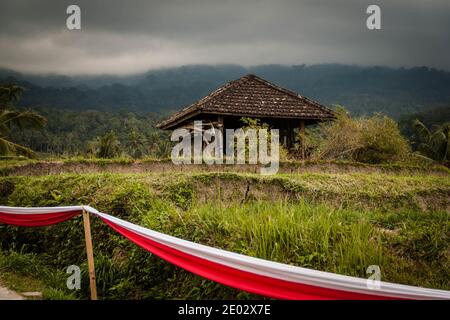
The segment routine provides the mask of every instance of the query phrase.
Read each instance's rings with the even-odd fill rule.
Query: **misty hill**
[[[450,100],[450,72],[423,67],[409,68],[365,67],[345,65],[325,64],[312,66],[298,65],[293,66],[267,65],[246,68],[233,65],[221,65],[215,66],[199,65],[187,66],[150,71],[145,73],[127,76],[111,76],[107,75],[91,76],[39,75],[29,75],[7,70],[0,70],[0,82],[17,82],[28,89],[19,104],[23,106],[41,106],[74,110],[129,111],[141,113],[145,112],[170,113],[201,98],[211,91],[229,81],[249,73],[253,73],[272,82],[328,105],[340,104],[346,107],[355,114],[382,112],[395,117],[408,113],[426,111],[429,106],[448,104]]]

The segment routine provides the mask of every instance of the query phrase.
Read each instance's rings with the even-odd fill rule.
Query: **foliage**
[[[24,88],[20,86],[14,85],[3,85],[1,86],[0,87],[0,109],[7,109],[11,107],[12,107],[14,102],[18,102],[22,94],[23,94]]]
[[[12,109],[12,101],[18,101],[24,89],[18,86],[10,85],[8,86],[0,86],[0,155],[20,155],[30,157],[35,157],[34,151],[27,147],[13,142],[11,139],[12,132],[19,130],[23,130],[33,128],[42,128],[46,122],[45,118],[35,112],[29,110],[25,111],[16,111]]]
[[[112,158],[116,157],[120,155],[121,151],[120,143],[114,131],[110,131],[102,136],[97,138],[89,143],[88,154],[91,154],[99,158]]]
[[[270,126],[266,123],[262,122],[261,119],[255,118],[246,117],[242,117],[240,120],[243,125],[242,129],[245,131],[248,129],[253,129],[258,130],[263,129],[267,130],[267,146],[268,150],[271,150],[271,135]],[[287,149],[282,145],[280,143],[279,148],[279,160],[282,161],[287,160],[289,157],[289,153]],[[246,144],[246,155],[248,152],[248,144]],[[257,134],[258,146],[259,144],[259,137]]]
[[[149,71],[139,75],[74,77],[59,75],[25,75],[0,69],[0,79],[13,81],[28,89],[20,105],[46,106],[59,109],[69,109],[75,111],[95,110],[113,112],[125,110],[143,114],[148,112],[169,113],[177,110],[196,101],[223,84],[246,74],[253,73],[277,84],[328,105],[339,103],[348,107],[352,114],[360,115],[381,112],[395,118],[403,114],[425,110],[427,106],[450,102],[450,72],[424,67],[407,68],[365,67],[351,65],[321,64],[319,65],[264,65],[245,68],[237,65],[202,65],[186,66]]]
[[[146,141],[144,137],[138,132],[134,128],[130,133],[127,138],[127,153],[132,157],[136,159],[136,158],[140,158],[144,156],[145,154],[145,149],[144,151]]]
[[[431,132],[420,120],[416,119],[414,122],[414,127],[420,137],[422,142],[419,144],[418,149],[422,154],[436,161],[444,163],[450,161],[450,122],[443,124],[439,126],[435,126]]]
[[[92,141],[112,130],[116,132],[117,137],[123,147],[123,152],[134,158],[139,158],[147,156],[160,157],[168,157],[172,145],[168,139],[168,133],[156,129],[154,125],[163,116],[152,114],[144,114],[145,109],[139,108],[134,109],[137,97],[110,101],[105,97],[111,93],[116,98],[117,92],[130,90],[130,87],[117,84],[110,84],[111,88],[101,88],[108,92],[101,96],[109,102],[97,107],[97,101],[93,102],[93,109],[104,110],[109,112],[86,110],[84,105],[80,108],[64,103],[60,104],[52,100],[46,103],[45,96],[37,95],[44,100],[26,99],[41,89],[28,83],[18,82],[28,89],[19,103],[23,105],[33,103],[52,106],[52,108],[44,107],[34,108],[49,119],[47,131],[28,130],[24,132],[16,132],[11,142],[45,154],[69,156],[86,155],[92,148]],[[348,102],[345,96],[341,100],[335,97],[333,101],[339,101],[344,103],[357,114],[368,114],[378,111],[384,111],[390,114],[399,113],[383,106],[376,108],[373,104],[380,100],[374,99],[368,101],[366,97],[359,97],[362,108],[355,105],[356,98],[352,98]],[[165,92],[165,86],[176,80],[176,76],[198,78],[192,74],[193,70],[184,70],[174,74],[175,78],[170,81],[162,71],[141,81],[159,87],[151,94],[160,89]],[[52,94],[59,95],[63,91],[67,93],[63,97],[79,97],[73,103],[78,103],[83,100],[79,96],[86,95],[89,90],[77,93],[80,88],[61,88],[56,90],[52,88]],[[287,68],[281,71],[294,74],[300,70],[309,74],[314,70],[319,73],[323,71],[312,67],[299,66],[291,69]],[[9,91],[5,91],[3,96],[15,100],[23,88],[14,84]],[[404,72],[405,81],[411,77],[416,77],[416,73],[433,73],[433,70],[417,69]],[[308,153],[318,145],[317,135],[308,135],[307,148]],[[403,118],[401,128],[414,144],[416,138]],[[439,114],[441,118],[448,114],[449,107],[441,107],[438,112],[431,109],[430,113]],[[256,71],[263,76],[270,75],[273,70],[261,67]],[[364,161],[365,156],[371,161],[385,161],[381,159],[370,159],[377,156],[373,151],[371,155],[362,155],[360,160]],[[327,66],[334,72],[345,74],[347,71],[337,66]],[[205,68],[204,73],[214,78],[216,70]],[[170,107],[190,103],[189,102],[171,103]],[[162,107],[157,110],[168,114],[170,110]],[[408,111],[415,111],[419,107],[410,105]],[[282,158],[287,158],[287,154],[282,147],[281,154]],[[161,76],[164,83],[154,81]],[[315,93],[320,95],[321,91],[314,89]],[[420,118],[429,117],[421,113]],[[326,103],[328,98],[324,98],[321,102]],[[172,100],[166,99],[162,104]],[[430,75],[431,79],[438,75]],[[283,78],[279,83],[283,86]],[[156,99],[148,99],[153,103]],[[128,112],[130,109],[138,113]],[[217,85],[223,84],[217,80]],[[381,71],[376,68],[375,73]]]
[[[450,226],[446,209],[435,209],[425,212],[408,201],[427,192],[431,195],[446,194],[449,189],[448,177],[377,175],[332,175],[320,174],[282,175],[270,178],[245,175],[212,173],[177,176],[173,174],[121,175],[104,174],[1,178],[0,183],[10,182],[14,186],[8,193],[1,196],[2,203],[19,206],[37,205],[41,206],[85,203],[92,205],[100,210],[158,231],[196,242],[248,255],[315,269],[362,277],[366,277],[365,271],[368,265],[378,264],[382,271],[382,280],[429,287],[448,289],[448,249]],[[202,279],[171,265],[139,248],[111,230],[100,219],[91,219],[99,294],[104,299],[190,298],[195,299],[255,298],[253,295],[241,294],[236,290]],[[65,283],[60,271],[75,263],[82,268],[82,291],[76,293],[78,298],[88,298],[88,279],[81,217],[77,217],[51,227],[33,229],[0,225],[0,243],[7,257],[3,262],[9,271],[16,269],[23,274],[42,277],[47,286],[62,290]],[[250,190],[260,190],[266,184],[268,198],[242,201],[239,194],[232,198],[221,198],[220,183],[225,192],[227,181],[237,190],[242,182],[245,188],[251,179],[262,185],[251,184]],[[291,194],[299,191],[299,198],[290,199],[273,191],[280,183]],[[210,191],[219,197],[206,197],[203,203],[199,201],[203,194],[193,192],[194,187]],[[327,196],[331,194],[342,200],[322,202],[320,194]],[[386,210],[384,206],[389,201],[402,204],[396,209]],[[359,205],[364,196],[369,208]],[[408,197],[405,202],[397,201],[402,197]],[[44,267],[48,272],[38,275]]]
[[[317,143],[318,147],[314,155],[316,158],[352,160],[360,162],[373,163],[383,163],[391,161],[400,161],[406,159],[410,152],[408,142],[401,135],[395,121],[388,117],[377,114],[370,117],[351,118],[343,108],[337,112],[337,119],[330,123],[322,124],[318,133],[320,135]]]
[[[114,113],[95,111],[86,111],[78,112],[46,108],[36,108],[40,114],[44,115],[48,120],[46,131],[29,130],[15,135],[15,141],[43,154],[53,156],[57,155],[67,157],[86,155],[95,156],[100,138],[111,131],[115,133],[122,147],[121,151],[135,158],[150,156],[164,158],[170,154],[171,144],[168,138],[168,133],[155,128],[155,123],[161,118],[152,114],[140,115],[129,112],[120,112]]]
[[[68,290],[65,285],[67,274],[61,270],[54,270],[50,269],[45,265],[43,257],[33,252],[27,252],[25,244],[20,250],[16,251],[12,250],[0,251],[0,280],[10,288],[16,291],[23,292],[28,292],[33,291],[42,292],[42,298],[49,300],[72,300],[78,297]]]
[[[421,141],[421,137],[417,134],[417,130],[414,128],[414,124],[415,120],[418,120],[424,124],[427,128],[431,128],[442,125],[446,123],[450,123],[450,105],[448,104],[446,105],[434,106],[430,106],[421,112],[417,112],[406,114],[399,118],[399,127],[403,135],[408,138],[412,145],[413,150],[417,150],[417,148]]]

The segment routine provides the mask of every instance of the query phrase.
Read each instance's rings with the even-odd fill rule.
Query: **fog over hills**
[[[395,68],[372,66],[362,66],[330,64],[318,65],[264,65],[249,67],[234,65],[193,65],[154,70],[138,74],[123,76],[110,75],[80,76],[24,74],[6,69],[0,70],[0,82],[18,83],[27,89],[19,105],[28,107],[41,106],[73,110],[130,111],[141,113],[151,112],[165,114],[172,112],[203,97],[211,91],[231,80],[246,74],[252,73],[277,84],[330,106],[338,104],[343,105],[354,114],[370,114],[374,112],[382,112],[395,117],[413,112],[424,111],[431,107],[450,104],[450,72],[425,67],[405,68]]]

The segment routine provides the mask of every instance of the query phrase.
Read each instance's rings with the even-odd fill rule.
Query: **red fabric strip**
[[[28,227],[37,226],[47,226],[59,223],[69,219],[81,213],[78,209],[73,211],[70,211],[54,213],[27,214],[16,214],[0,212],[0,222],[7,224],[18,226],[24,226]]]
[[[170,247],[137,234],[110,221],[102,218],[102,220],[119,233],[146,250],[175,265],[210,280],[232,287],[249,292],[269,297],[285,299],[306,300],[347,299],[351,300],[396,299],[391,297],[344,291],[325,288],[293,282],[278,279],[260,275],[223,265],[201,258],[195,256]]]

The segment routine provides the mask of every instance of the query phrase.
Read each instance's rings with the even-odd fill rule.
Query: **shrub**
[[[316,133],[316,142],[318,146],[313,157],[319,158],[351,160],[360,162],[371,163],[381,163],[393,161],[402,161],[406,159],[410,153],[410,148],[406,139],[401,135],[396,122],[389,117],[378,114],[371,117],[351,118],[344,109],[337,111],[337,119],[331,123],[321,125]],[[315,132],[309,131],[310,134]]]

